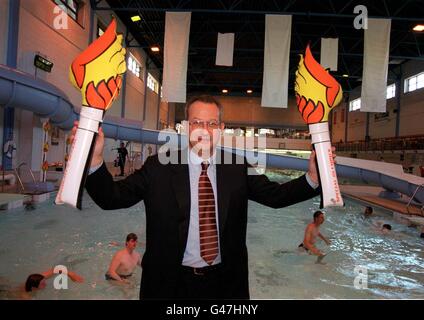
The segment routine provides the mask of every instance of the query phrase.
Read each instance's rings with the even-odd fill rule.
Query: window
[[[78,21],[78,12],[80,8],[80,4],[79,1],[75,0],[54,0],[55,3],[60,6],[60,8],[76,21]]]
[[[227,135],[233,135],[234,133],[234,129],[227,128],[225,129],[224,130],[224,134]]]
[[[333,125],[336,125],[337,121],[337,112],[335,111],[333,111]]]
[[[273,129],[269,129],[261,128],[259,130],[259,135],[265,135],[267,136],[271,135],[275,135],[275,131]]]
[[[414,91],[421,88],[424,88],[424,72],[421,73],[416,75],[405,79],[404,87],[404,91],[405,93]]]
[[[349,102],[349,111],[352,111],[359,110],[361,106],[361,98],[358,98]]]
[[[147,81],[147,87],[151,89],[153,91],[157,93],[159,92],[159,84],[157,80],[149,73],[148,72]]]
[[[136,77],[140,78],[140,72],[141,68],[140,64],[134,57],[130,52],[128,59],[127,69],[133,73]]]
[[[387,87],[387,94],[386,98],[389,99],[390,99],[396,96],[396,84],[392,84]]]

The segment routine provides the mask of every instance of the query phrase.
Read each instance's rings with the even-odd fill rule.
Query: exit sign
[[[53,63],[45,58],[44,58],[37,54],[34,58],[34,63],[35,67],[47,72],[51,72],[52,66],[53,68]]]

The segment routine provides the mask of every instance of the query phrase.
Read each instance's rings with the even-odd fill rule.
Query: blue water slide
[[[37,116],[50,119],[51,123],[64,130],[71,129],[73,122],[79,118],[77,110],[63,91],[50,83],[23,72],[0,64],[0,105],[4,107],[19,108],[34,112]],[[336,169],[339,177],[349,178],[361,181],[366,184],[376,184],[390,191],[398,192],[413,198],[417,203],[424,204],[424,179],[419,177],[400,173],[392,174],[389,169],[379,170],[374,164],[372,169],[367,168],[367,164],[372,162],[362,162],[361,166],[351,163],[354,159],[338,157],[338,162]],[[118,140],[124,140],[152,144],[163,144],[169,140],[160,139],[160,132],[155,130],[143,129],[141,122],[114,117],[106,116],[102,126],[106,137]],[[266,165],[270,168],[280,168],[307,171],[308,160],[289,156],[270,154],[266,154]],[[250,156],[257,155],[252,151],[224,148],[240,154]],[[181,144],[181,136],[168,131],[168,138]],[[384,166],[388,164],[380,164]]]

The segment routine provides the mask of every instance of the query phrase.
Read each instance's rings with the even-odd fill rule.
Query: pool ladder
[[[25,189],[24,183],[23,183],[19,173],[22,166],[27,166],[31,176],[34,184],[37,184],[37,182],[33,173],[33,172],[29,166],[24,162],[22,162],[22,163],[18,165],[18,167],[14,170],[19,182],[19,184],[23,193],[25,193],[26,190]]]
[[[419,189],[424,187],[424,184],[422,184],[418,186],[417,187],[414,193],[410,198],[408,204],[407,203],[406,207],[408,214],[410,213],[409,208],[415,196]],[[421,215],[424,216],[424,204],[423,204],[420,209],[421,211]]]

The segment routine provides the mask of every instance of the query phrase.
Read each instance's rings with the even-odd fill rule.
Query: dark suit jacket
[[[146,211],[146,248],[142,263],[143,268],[140,292],[140,298],[174,298],[180,277],[181,266],[188,236],[190,212],[190,191],[189,170],[187,164],[160,164],[157,154],[148,158],[143,167],[123,180],[115,182],[104,164],[95,172],[87,177],[86,188],[90,196],[102,209],[109,210],[130,207],[144,199]],[[220,234],[220,249],[223,266],[223,273],[221,286],[222,298],[249,298],[248,273],[248,261],[246,241],[248,199],[273,208],[281,208],[315,197],[320,192],[310,187],[304,176],[282,184],[272,182],[264,175],[247,175],[248,165],[244,160],[242,165],[235,161],[235,156],[231,154],[232,164],[216,164],[217,196]]]

